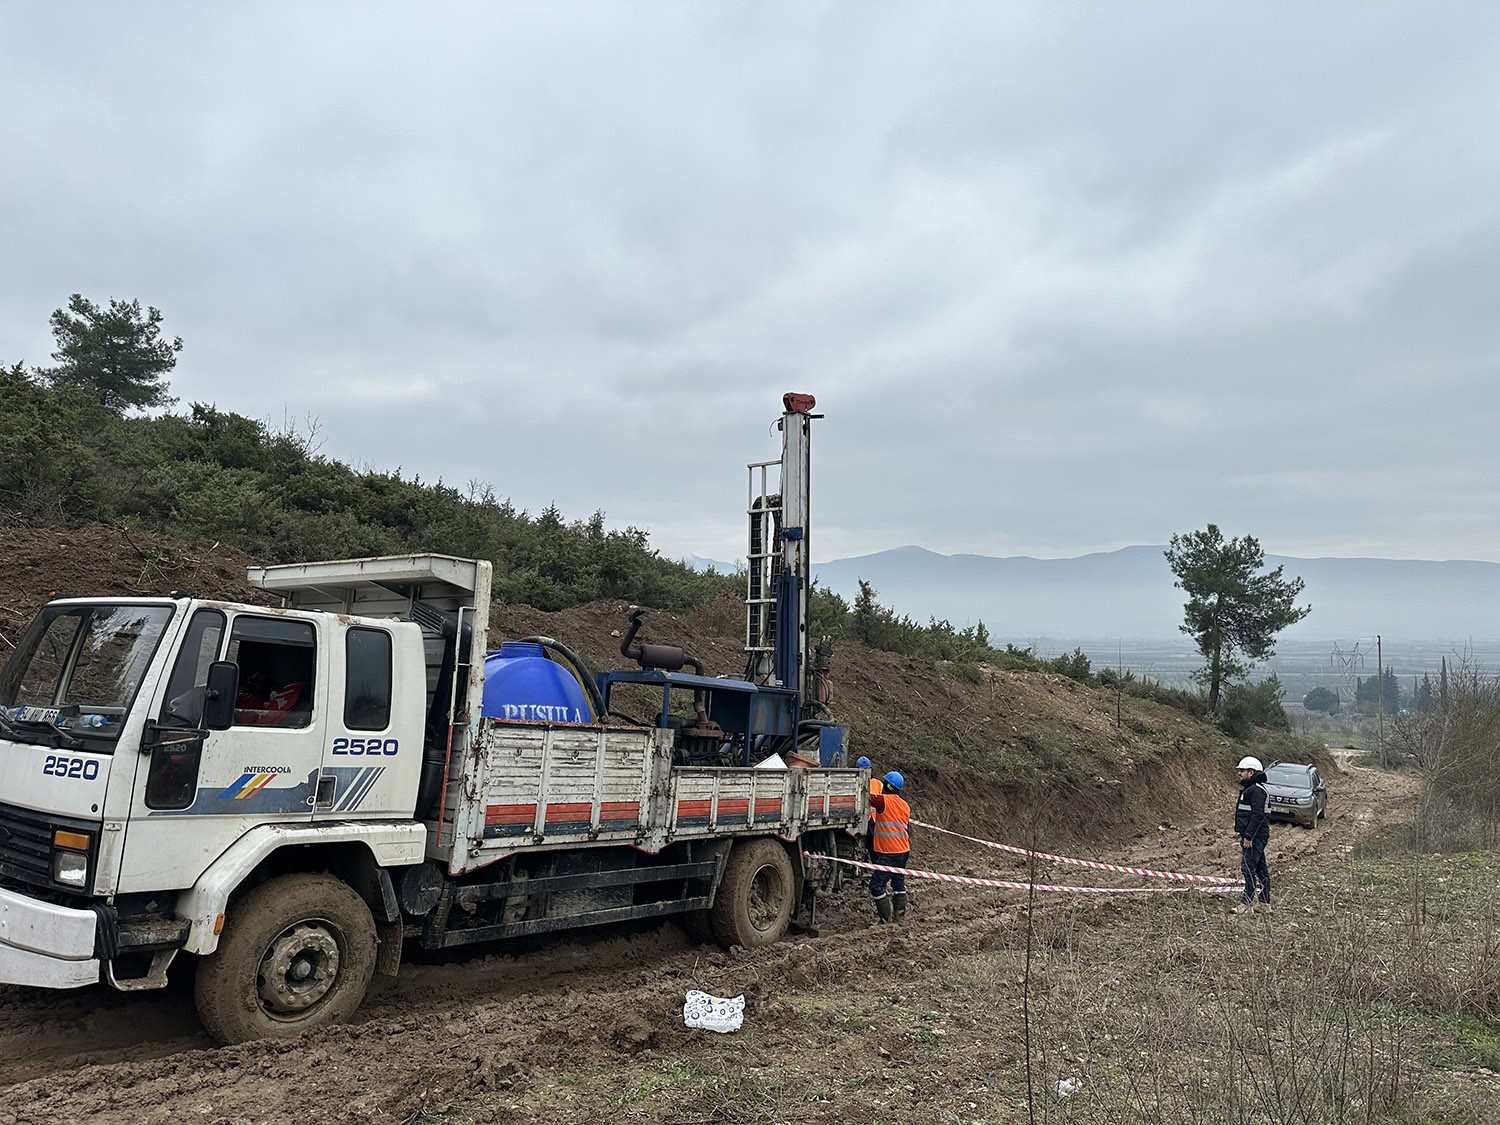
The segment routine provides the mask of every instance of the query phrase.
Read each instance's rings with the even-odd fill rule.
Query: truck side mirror
[[[216,661],[210,664],[207,677],[203,718],[203,726],[210,731],[227,730],[233,723],[235,706],[238,693],[239,668],[236,663],[229,661]]]

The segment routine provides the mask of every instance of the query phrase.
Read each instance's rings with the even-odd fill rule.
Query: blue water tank
[[[547,658],[543,645],[523,642],[505,642],[498,651],[486,656],[482,711],[483,716],[500,719],[575,724],[588,724],[594,720],[583,687],[562,665]]]

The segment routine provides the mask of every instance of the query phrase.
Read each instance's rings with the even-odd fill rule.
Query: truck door
[[[320,766],[326,674],[325,644],[320,646],[317,626],[307,619],[200,608],[193,615],[142,742],[143,763],[137,771],[118,888],[122,892],[190,887],[208,865],[248,829],[266,823],[307,822],[311,817]],[[217,658],[239,665],[239,686],[232,727],[211,733],[201,727],[208,666]]]
[[[422,751],[421,708],[398,707],[394,689],[397,642],[404,639],[408,648],[421,643],[409,635],[395,636],[402,626],[348,625],[335,620],[330,627],[328,694],[329,702],[322,766],[313,808],[316,820],[412,815]],[[426,696],[419,689],[414,695],[419,706]],[[418,652],[416,668],[423,671]],[[411,635],[413,626],[403,628]]]

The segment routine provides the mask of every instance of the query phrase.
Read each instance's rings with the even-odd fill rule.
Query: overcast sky
[[[457,485],[483,479],[520,507],[643,527],[664,555],[743,556],[746,462],[776,456],[781,393],[815,393],[813,553],[820,560],[915,543],[939,552],[1059,557],[1152,542],[1214,522],[1279,554],[1500,559],[1500,5],[1486,3],[495,3],[12,3],[0,8],[0,362],[49,362],[49,313],[69,296],[140,298],[184,341],[173,393],[281,424],[315,419],[326,456]]]

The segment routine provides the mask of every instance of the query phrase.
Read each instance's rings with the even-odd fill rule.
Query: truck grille
[[[53,887],[50,866],[54,823],[46,815],[0,803],[0,876],[44,887]]]

